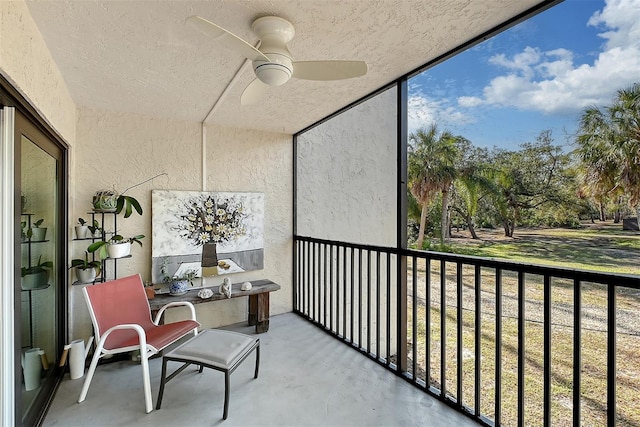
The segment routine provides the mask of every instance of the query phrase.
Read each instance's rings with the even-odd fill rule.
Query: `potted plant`
[[[93,221],[93,225],[89,226],[88,227],[91,237],[96,238],[102,238],[102,229],[100,226],[98,221],[94,219]]]
[[[163,276],[163,282],[170,284],[169,291],[171,295],[182,295],[186,293],[190,285],[193,286],[192,280],[197,276],[197,272],[193,270],[189,270],[179,275],[170,275],[168,272],[168,259],[164,258],[161,265],[160,271]]]
[[[37,264],[27,267],[21,267],[21,283],[22,289],[28,290],[31,289],[43,288],[48,285],[49,271],[53,267],[53,263],[50,261],[41,262],[42,254],[38,259]]]
[[[134,209],[141,216],[143,211],[139,202],[132,196],[124,195],[127,191],[162,175],[168,175],[165,173],[161,173],[139,183],[125,189],[122,193],[118,193],[115,189],[111,190],[98,190],[93,197],[93,202],[94,210],[100,212],[115,212],[119,214],[124,211],[124,217],[127,218],[132,214]]]
[[[131,244],[135,242],[142,246],[141,239],[145,237],[144,235],[137,235],[132,237],[126,238],[120,235],[114,235],[107,241],[98,241],[91,244],[87,250],[92,253],[97,251],[100,259],[111,258],[121,258],[130,255]]]
[[[82,218],[78,218],[78,221],[80,225],[75,226],[76,238],[79,239],[84,239],[90,236],[88,234],[89,232],[89,228],[86,224],[86,221]]]
[[[45,227],[40,227],[45,219],[39,219],[33,223],[31,229],[27,231],[27,236],[33,241],[44,241],[46,236],[47,228]]]
[[[89,252],[85,251],[85,259],[72,259],[70,268],[76,268],[76,275],[79,282],[84,283],[91,283],[95,281],[96,277],[100,274],[101,268],[101,263],[99,260],[95,260],[89,261],[88,257],[88,253]]]

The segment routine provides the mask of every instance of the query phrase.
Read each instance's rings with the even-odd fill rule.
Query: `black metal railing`
[[[466,256],[364,245],[295,236],[294,311],[357,350],[434,396],[486,425],[640,425],[640,413],[635,402],[640,389],[640,280],[637,276],[611,274],[502,261]]]

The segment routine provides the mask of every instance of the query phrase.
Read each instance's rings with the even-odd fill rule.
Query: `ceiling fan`
[[[295,36],[295,29],[290,22],[282,18],[274,16],[267,16],[256,19],[253,23],[251,28],[261,41],[259,49],[225,29],[199,16],[191,16],[185,22],[212,38],[225,47],[251,60],[256,77],[244,90],[240,100],[242,105],[254,104],[260,100],[271,86],[281,86],[292,78],[322,81],[339,80],[359,77],[367,74],[367,64],[362,61],[329,60],[325,61],[294,61],[292,56],[287,47],[287,43]]]

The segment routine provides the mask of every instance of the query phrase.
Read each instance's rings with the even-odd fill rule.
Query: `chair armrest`
[[[110,328],[103,334],[101,336],[96,349],[96,353],[100,353],[104,347],[105,342],[108,337],[113,331],[125,329],[131,329],[135,330],[139,337],[140,348],[146,348],[146,333],[144,329],[140,325],[136,324],[120,324],[122,325],[117,325]]]
[[[176,302],[172,302],[161,307],[156,315],[155,319],[153,321],[154,325],[158,325],[161,318],[165,310],[168,308],[180,306],[186,306],[190,308],[191,314],[191,320],[197,321],[196,316],[195,309],[194,305],[190,302],[186,301],[178,301]]]

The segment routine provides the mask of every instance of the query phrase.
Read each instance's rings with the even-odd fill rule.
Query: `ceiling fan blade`
[[[367,64],[362,61],[351,61],[331,60],[329,61],[294,61],[293,66],[294,70],[292,76],[299,79],[323,81],[349,79],[362,76],[367,73]]]
[[[257,78],[255,78],[244,90],[241,96],[241,105],[250,105],[255,104],[263,98],[270,87]]]
[[[251,60],[261,60],[270,61],[269,58],[249,43],[230,32],[219,26],[199,16],[192,16],[186,19],[186,23],[197,29],[208,36],[212,38],[227,48],[234,51]]]

